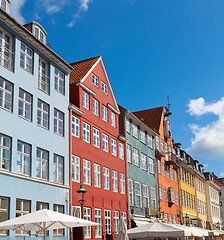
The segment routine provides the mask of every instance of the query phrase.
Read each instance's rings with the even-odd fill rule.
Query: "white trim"
[[[96,96],[96,93],[86,86],[81,82],[80,81],[77,85],[79,86],[84,90],[90,94],[94,96]]]
[[[72,104],[69,105],[69,110],[73,110],[71,111],[77,114],[77,115],[82,116],[85,112],[80,109],[76,106]]]
[[[119,134],[118,139],[125,143],[128,139],[125,137],[121,135],[120,136]]]
[[[109,108],[114,112],[119,115],[120,113],[120,111],[117,111],[112,105],[108,103],[107,105],[108,107]]]
[[[186,214],[197,217],[197,216],[198,215],[194,214],[188,212],[182,211],[182,214]]]

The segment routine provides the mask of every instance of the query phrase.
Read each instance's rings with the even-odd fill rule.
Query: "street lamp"
[[[84,219],[83,208],[83,207],[85,200],[85,193],[87,192],[83,187],[82,180],[80,183],[80,186],[79,190],[76,191],[78,195],[79,200],[81,207],[81,218]],[[82,227],[82,240],[84,240],[84,230]]]
[[[186,212],[185,221],[187,227],[189,224],[189,217],[187,213]]]

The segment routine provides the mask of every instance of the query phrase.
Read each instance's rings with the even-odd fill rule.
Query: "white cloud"
[[[89,4],[93,2],[93,0],[79,0],[79,7],[77,11],[73,16],[73,17],[72,21],[68,24],[68,27],[73,27],[75,24],[78,18],[80,18],[80,17],[81,12],[87,12],[89,8]]]
[[[41,3],[45,9],[46,13],[51,15],[52,14],[59,12],[63,9],[64,6],[67,2],[67,0],[40,0]]]
[[[221,172],[220,175],[220,177],[224,177],[224,172]]]
[[[197,124],[191,124],[189,125],[195,137],[191,140],[191,146],[187,150],[190,154],[202,157],[205,157],[209,159],[224,159],[224,102],[224,98],[222,98],[218,101],[213,103],[206,103],[203,98],[199,98],[195,100],[190,100],[188,107],[188,112],[193,116],[199,117],[211,113],[215,115],[219,118],[204,126],[201,126]]]
[[[206,168],[208,167],[208,164],[203,164],[203,167]]]
[[[27,0],[12,0],[9,8],[10,10],[10,14],[18,21],[22,24],[25,24],[26,21],[25,21],[24,17],[23,17],[21,12],[22,8],[24,5],[26,1]]]

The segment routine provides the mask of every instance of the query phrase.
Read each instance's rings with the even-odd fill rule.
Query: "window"
[[[0,107],[7,110],[11,112],[12,110],[12,93],[13,85],[7,81],[6,81],[1,78],[0,79]],[[1,49],[1,45],[0,47]]]
[[[93,145],[99,148],[100,146],[100,134],[99,130],[98,130],[94,128],[93,129]]]
[[[31,114],[32,96],[30,94],[26,92],[21,89],[19,89],[19,100],[18,111],[18,115],[22,117],[27,120],[31,121]]]
[[[40,59],[39,60],[39,70],[38,81],[38,85],[39,89],[48,94],[49,94],[49,80],[47,68],[47,64],[44,60]]]
[[[177,181],[177,172],[178,171],[174,170],[174,177],[176,183]]]
[[[12,39],[10,35],[6,32],[4,32],[1,28],[0,30],[0,53],[1,51],[0,60],[0,65],[1,65],[8,69],[12,71],[13,69],[13,60],[12,43]]]
[[[38,125],[43,127],[47,129],[49,129],[49,122],[48,124],[49,116],[49,105],[38,99],[37,114],[37,123]]]
[[[64,134],[64,114],[60,111],[56,109],[54,109],[54,131],[55,133],[60,135],[63,136]]]
[[[116,117],[115,113],[111,111],[111,125],[114,127],[116,127]]]
[[[153,148],[153,140],[152,136],[148,135],[147,136],[147,141],[148,147]]]
[[[83,107],[89,110],[89,94],[87,93],[83,90],[82,93]]]
[[[170,168],[167,164],[167,178],[170,178]]]
[[[119,143],[119,157],[120,159],[124,159],[124,145],[121,143]]]
[[[110,210],[106,210],[104,211],[105,217],[105,233],[111,234],[111,211]]]
[[[176,192],[176,205],[179,205],[178,192]]]
[[[64,206],[55,204],[53,206],[53,211],[61,213],[64,213]],[[64,230],[62,229],[54,229],[53,232],[53,236],[60,236],[64,235]]]
[[[97,76],[92,73],[92,83],[98,87],[99,87],[99,81]]]
[[[147,186],[143,184],[142,188],[143,194],[143,206],[144,208],[148,208],[149,206],[149,193],[148,186]]]
[[[133,122],[132,127],[132,135],[136,138],[138,139],[138,128]]]
[[[30,211],[30,201],[18,199],[16,199],[16,217],[18,217],[28,214]],[[27,235],[27,232],[26,232],[22,230],[16,230],[15,234],[18,235]]]
[[[157,160],[158,173],[161,174],[161,160]]]
[[[130,127],[131,127],[129,119],[127,119],[125,120],[126,126],[126,130],[129,134],[131,131]]]
[[[129,202],[130,206],[133,206],[134,205],[133,194],[133,181],[130,179],[128,180],[129,184],[129,189],[128,187],[129,193]]]
[[[101,188],[101,166],[97,164],[94,163],[94,186],[100,188]]]
[[[44,149],[37,148],[37,157],[36,155],[37,163],[37,169],[36,169],[37,171],[36,176],[40,178],[45,179],[47,180],[48,178],[48,169],[49,155],[48,151],[42,150]]]
[[[79,206],[72,206],[72,216],[79,218],[81,218],[81,207]]]
[[[119,218],[119,211],[115,211],[113,212],[114,226],[114,233],[117,234],[118,232]]]
[[[154,160],[152,158],[148,157],[148,161],[149,165],[148,170],[149,168],[149,173],[154,174]]]
[[[167,201],[167,191],[165,186],[164,189],[164,201]]]
[[[171,214],[169,215],[170,219],[169,218],[170,223],[174,222],[172,220],[172,215]]]
[[[116,171],[112,171],[112,178],[113,190],[114,192],[118,192],[118,173]]]
[[[5,12],[6,10],[6,0],[1,0],[0,2],[0,6]]]
[[[126,227],[127,227],[127,213],[122,211],[121,214],[122,218],[123,217]]]
[[[139,166],[139,151],[137,149],[133,148],[133,161],[134,165]]]
[[[171,167],[170,170],[171,180],[173,180],[173,169]]]
[[[136,207],[141,207],[142,203],[141,205],[141,184],[139,182],[135,182],[135,203]]]
[[[169,214],[165,213],[165,223],[168,223],[168,215]]]
[[[17,146],[17,173],[25,174],[26,175],[30,175],[30,162],[31,150],[31,146],[28,144],[18,141]]]
[[[93,113],[97,116],[99,116],[99,101],[94,98],[93,99]]]
[[[177,223],[176,220],[176,215],[173,215],[173,223],[176,224]]]
[[[159,147],[159,137],[157,136],[155,137],[156,149],[159,150],[160,150]]]
[[[36,204],[36,208],[37,212],[39,210],[45,209],[49,209],[49,204],[48,203],[38,202]]]
[[[99,224],[95,226],[95,237],[98,238],[102,237],[102,226],[101,213],[101,209],[99,209],[95,208],[95,223]]]
[[[45,35],[42,31],[42,30],[37,27],[34,28],[34,33],[35,37],[37,37],[41,42],[45,43],[46,42],[45,37]]]
[[[103,150],[107,152],[109,151],[108,142],[108,136],[107,135],[103,133]]]
[[[32,71],[32,64],[33,52],[30,48],[25,45],[26,44],[21,43],[20,56],[20,67],[31,73]]]
[[[117,156],[117,141],[111,138],[111,151],[112,155]]]
[[[87,207],[84,207],[84,219],[90,221],[91,221],[91,208]],[[85,238],[91,238],[91,226],[86,226],[85,229]]]
[[[155,188],[151,187],[151,207],[152,209],[156,209],[156,192]]]
[[[91,185],[91,162],[87,160],[84,159],[83,162],[83,170],[84,184]]]
[[[108,94],[107,86],[103,81],[102,83],[102,91],[106,94]]]
[[[126,146],[126,154],[127,162],[131,163],[131,147],[128,143]]]
[[[103,169],[104,173],[104,189],[110,190],[110,177],[109,168],[104,167]]]
[[[10,161],[11,145],[11,138],[4,135],[0,134],[0,169],[10,170],[8,169],[10,169]],[[1,217],[0,220],[1,222]]]
[[[162,163],[163,172],[163,176],[165,176],[165,165],[166,164]]]
[[[55,69],[55,90],[62,94],[64,94],[65,90],[64,92],[64,88],[65,76],[63,72],[56,68]]]
[[[145,154],[141,153],[141,167],[142,169],[147,171],[147,158]]]
[[[72,180],[76,182],[80,182],[80,157],[73,155],[72,156]]]
[[[107,107],[103,105],[102,106],[102,119],[106,122],[108,122],[108,114]]]
[[[58,155],[54,154],[54,160],[53,169],[54,181],[59,183],[63,183],[64,173],[63,174],[64,170],[64,161],[63,157],[62,157]]]
[[[74,116],[72,116],[72,122],[71,120],[72,130],[72,135],[78,138],[80,137],[80,119]]]
[[[125,175],[121,173],[120,174],[120,192],[123,194],[125,194]]]
[[[160,139],[161,147],[161,151],[164,152],[164,143],[163,139]]]
[[[141,129],[140,130],[140,141],[144,143],[146,142],[145,132]]]
[[[168,146],[166,142],[165,143],[165,155],[166,161],[170,160],[168,158],[168,153],[169,155],[168,150]]]
[[[90,143],[90,125],[84,122],[83,123],[83,140],[89,143]]]
[[[0,197],[0,222],[2,222],[8,220],[9,212],[9,205],[8,198],[2,197]],[[7,231],[5,230],[0,230],[0,235],[6,235],[7,233]]]
[[[159,199],[162,200],[163,200],[162,191],[162,187],[163,186],[159,185]]]

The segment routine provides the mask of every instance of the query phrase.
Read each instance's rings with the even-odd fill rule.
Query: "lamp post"
[[[185,221],[187,227],[189,224],[189,217],[187,213],[186,212]]]
[[[87,192],[83,187],[82,181],[80,182],[80,186],[79,190],[76,191],[78,195],[79,200],[81,207],[81,218],[84,219],[83,207],[85,200],[85,193]],[[84,232],[82,227],[82,240],[84,240]]]

